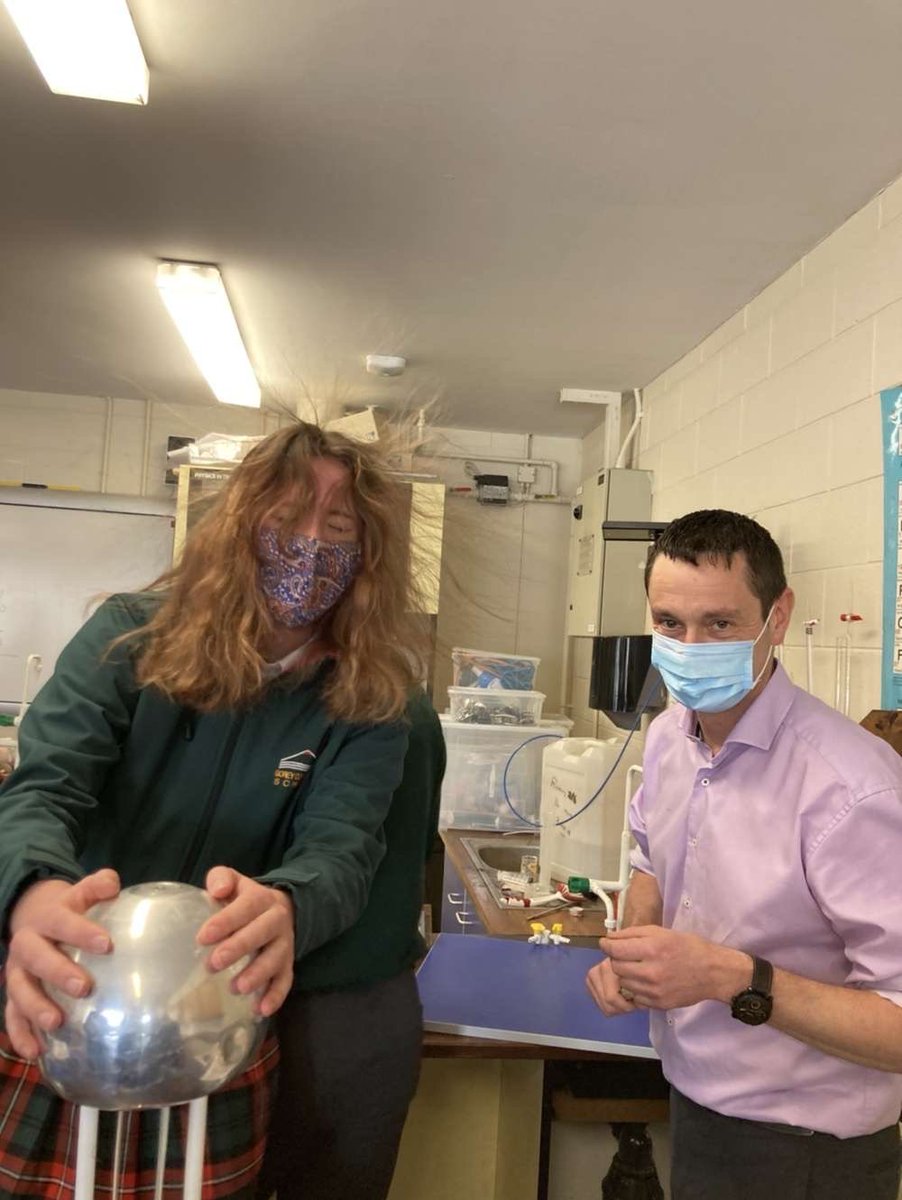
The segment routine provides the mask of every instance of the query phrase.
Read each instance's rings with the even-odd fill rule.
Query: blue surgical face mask
[[[734,707],[750,693],[762,676],[770,660],[769,654],[757,676],[753,676],[753,661],[754,649],[766,630],[773,611],[772,605],[761,631],[754,641],[739,641],[686,643],[653,632],[651,661],[660,673],[671,697],[686,707],[700,713],[718,713]]]

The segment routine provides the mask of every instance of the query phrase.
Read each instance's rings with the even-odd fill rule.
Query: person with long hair
[[[73,964],[60,942],[97,955],[111,950],[105,931],[85,916],[92,905],[139,881],[174,880],[202,886],[223,905],[198,933],[216,971],[252,955],[233,986],[257,994],[260,1015],[273,1017],[295,990],[289,1054],[305,1055],[304,1030],[315,1030],[339,994],[362,991],[364,1008],[406,1001],[403,1033],[411,1095],[421,1032],[410,967],[417,951],[418,888],[445,755],[438,721],[420,686],[426,666],[410,563],[408,507],[402,485],[386,468],[380,450],[302,422],[267,437],[250,452],[195,527],[179,562],[144,592],[108,598],[67,646],[20,727],[20,764],[0,789],[0,923],[5,1001],[0,1037],[0,1196],[45,1198],[73,1185],[74,1108],[45,1088],[33,1061],[64,1016],[47,994],[49,985],[83,997],[91,990],[90,970]],[[246,1072],[210,1099],[204,1196],[253,1196],[268,1128],[279,1047],[273,1031]],[[118,1194],[137,1194],[153,1185],[156,1124],[134,1114]],[[371,887],[381,897],[384,952],[374,963],[369,937],[360,945]],[[399,1099],[386,1153],[390,1175],[409,1096]],[[98,1187],[111,1185],[110,1134],[102,1123]],[[287,1062],[279,1106],[290,1103],[291,1065]],[[399,803],[407,817],[385,849]],[[361,1008],[351,1002],[342,1011],[351,1023]],[[176,1166],[183,1148],[175,1144],[169,1162]]]

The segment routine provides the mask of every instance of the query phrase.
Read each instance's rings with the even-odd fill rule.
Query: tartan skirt
[[[43,1084],[38,1067],[14,1054],[7,1034],[0,1026],[0,1198],[22,1200],[70,1200],[74,1191],[78,1109]],[[250,1068],[209,1098],[203,1182],[203,1200],[219,1200],[226,1197],[248,1200],[253,1196],[264,1153],[278,1071],[279,1052],[275,1034],[270,1032]],[[154,1193],[160,1113],[155,1110],[125,1112],[123,1166],[118,1184],[121,1200],[148,1200]],[[171,1200],[181,1199],[187,1127],[187,1105],[172,1108],[163,1195]],[[111,1194],[116,1113],[100,1113],[97,1153],[95,1196]]]

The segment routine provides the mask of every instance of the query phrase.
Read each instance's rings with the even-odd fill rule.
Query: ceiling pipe
[[[628,451],[644,416],[640,389],[634,387],[633,394],[635,401],[635,414],[634,419],[622,445],[615,464],[618,468],[626,466]]]
[[[476,454],[472,452],[467,454],[445,453],[428,453],[423,456],[432,459],[441,459],[471,462],[478,458],[480,462],[486,462],[492,464],[508,464],[528,466],[539,466],[549,469],[551,473],[551,492],[546,494],[558,498],[558,463],[552,460],[543,460],[523,457]]]

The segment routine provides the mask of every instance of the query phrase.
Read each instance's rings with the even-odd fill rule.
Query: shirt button
[[[688,908],[691,906],[691,902],[688,897],[684,897],[683,902],[683,907]]]
[[[674,1021],[672,1017],[668,1016],[666,1019],[667,1023],[670,1027],[674,1025]]]
[[[697,846],[697,838],[693,837],[689,839],[689,844],[692,848],[693,847]]]
[[[709,778],[706,777],[701,780],[701,785],[705,787],[709,785]]]

